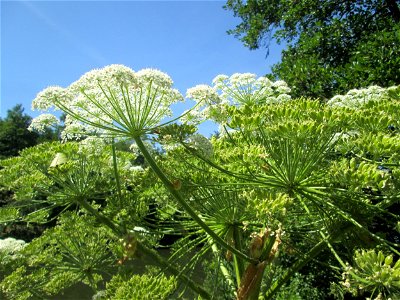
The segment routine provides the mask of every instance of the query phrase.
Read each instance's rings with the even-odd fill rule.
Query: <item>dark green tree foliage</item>
[[[32,119],[30,116],[24,113],[24,109],[20,103],[7,112],[7,116],[3,119],[0,118],[0,159],[6,158],[18,155],[20,150],[30,147],[47,140],[57,140],[57,134],[50,130],[48,130],[44,133],[40,135],[38,133],[29,131],[28,128]]]
[[[242,22],[229,32],[241,40],[247,48],[254,49],[266,46],[268,49],[270,40],[274,38],[280,43],[285,41],[289,47],[282,52],[282,61],[272,67],[274,77],[285,80],[292,88],[292,95],[297,96],[305,96],[329,98],[336,94],[345,92],[350,89],[373,85],[388,86],[400,83],[400,75],[398,71],[400,66],[400,13],[398,0],[352,0],[347,1],[327,0],[323,1],[315,0],[251,0],[247,1],[235,0],[228,0],[224,8],[234,11],[235,16],[242,18]]]
[[[13,156],[17,155],[19,151],[25,148],[32,146],[36,144],[39,137],[38,133],[31,132],[27,129],[31,121],[31,117],[24,113],[23,107],[19,104],[12,109],[8,110],[6,118],[0,120],[0,158],[4,158]]]

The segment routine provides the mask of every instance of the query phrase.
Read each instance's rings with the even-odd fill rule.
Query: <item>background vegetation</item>
[[[292,89],[292,96],[307,96],[317,98],[330,98],[337,94],[342,94],[353,88],[367,87],[371,85],[386,87],[400,83],[400,76],[398,70],[400,66],[400,36],[399,25],[400,17],[399,2],[395,0],[383,0],[319,1],[309,0],[305,1],[281,0],[268,1],[260,0],[243,1],[239,0],[228,0],[225,7],[243,20],[240,24],[229,32],[240,39],[247,48],[254,49],[261,47],[269,47],[269,42],[272,38],[287,45],[287,49],[282,52],[282,60],[273,67],[271,76],[286,81]]]
[[[135,72],[124,66],[114,65],[87,73],[67,88],[52,87],[41,92],[33,103],[38,108],[58,107],[66,113],[63,127],[44,128],[57,118],[47,114],[33,120],[17,105],[0,123],[0,238],[0,297],[7,299],[50,299],[63,297],[72,289],[82,289],[95,299],[400,299],[400,218],[398,214],[400,189],[400,130],[399,42],[399,7],[397,1],[228,1],[226,6],[244,21],[231,31],[250,48],[262,47],[273,37],[289,44],[269,78],[246,74],[216,77],[210,86],[200,85],[188,90],[186,97],[196,101],[196,105],[178,120],[162,122],[170,112],[170,104],[183,99],[166,74],[150,69]],[[196,126],[208,118],[220,125],[218,133],[209,138],[196,134]],[[41,133],[26,130],[30,124]]]

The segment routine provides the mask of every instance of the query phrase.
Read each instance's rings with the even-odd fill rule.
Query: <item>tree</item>
[[[228,0],[224,8],[233,11],[234,15],[241,18],[242,22],[229,32],[241,40],[247,48],[254,49],[268,45],[269,41],[274,37],[279,43],[284,42],[288,43],[288,48],[282,52],[282,61],[272,67],[272,72],[275,77],[285,80],[292,88],[293,96],[305,96],[329,98],[338,93],[342,93],[351,88],[358,88],[373,85],[388,86],[400,83],[400,76],[398,72],[400,65],[400,30],[399,23],[400,19],[399,0],[358,0],[346,1],[328,0],[324,1],[310,0],[301,1],[289,0],[251,0],[244,2],[240,0]]]
[[[31,121],[31,117],[24,113],[24,109],[20,103],[10,110],[9,109],[5,119],[0,119],[0,158],[4,158],[17,155],[19,151],[25,148],[36,145],[39,137],[38,133],[31,132],[27,129]]]
[[[57,133],[47,129],[44,133],[40,134],[27,130],[32,120],[30,116],[24,113],[24,109],[20,103],[10,110],[8,110],[6,118],[2,119],[0,117],[0,158],[5,158],[18,155],[20,150],[33,146],[44,141],[57,140]]]

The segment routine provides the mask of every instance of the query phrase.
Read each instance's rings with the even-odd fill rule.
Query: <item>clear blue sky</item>
[[[229,75],[238,72],[252,72],[260,76],[270,71],[270,67],[280,59],[281,46],[272,44],[268,58],[265,49],[251,51],[244,47],[240,41],[225,33],[241,21],[234,17],[232,12],[223,9],[224,1],[7,1],[1,0],[1,106],[0,117],[4,117],[9,109],[18,103],[22,103],[26,112],[34,117],[40,113],[30,111],[30,104],[38,92],[50,85],[67,86],[89,70],[111,64],[125,64],[136,71],[148,67],[156,68],[169,74],[175,82],[175,87],[184,94],[188,88],[203,83],[210,84],[212,79],[219,74]],[[177,107],[178,111],[185,107]]]

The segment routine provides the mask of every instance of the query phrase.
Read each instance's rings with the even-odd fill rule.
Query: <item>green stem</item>
[[[152,169],[160,179],[164,185],[174,197],[176,200],[193,219],[214,241],[223,248],[230,251],[234,254],[243,259],[249,262],[256,264],[259,262],[251,258],[228,244],[222,239],[208,226],[205,223],[196,213],[191,207],[183,198],[178,190],[174,186],[159,167],[152,157],[143,143],[140,137],[134,137],[135,142],[145,158]]]
[[[344,270],[346,270],[347,266],[346,265],[335,250],[329,241],[330,240],[326,240],[326,236],[321,232],[321,236],[324,237],[328,247],[331,251]],[[359,281],[363,282],[363,283],[367,284],[371,283],[369,281],[364,279],[365,278],[360,277],[352,271],[350,270],[347,271],[355,278]]]
[[[119,208],[122,209],[122,203],[121,186],[120,181],[117,164],[116,150],[114,140],[113,138],[112,143],[112,147],[113,165],[114,174],[116,181],[117,187],[117,191],[119,203]]]
[[[212,299],[208,292],[201,287],[185,275],[181,273],[178,269],[166,262],[163,257],[162,257],[153,250],[148,248],[144,245],[138,241],[137,244],[137,250],[143,253],[155,263],[155,264],[160,266],[179,278],[181,280],[191,289],[205,299]]]
[[[116,225],[108,218],[102,214],[90,205],[86,200],[82,199],[78,201],[78,202],[81,206],[91,214],[96,217],[98,221],[99,221],[111,229],[112,231],[118,235],[122,235],[124,234],[124,230],[120,228]]]
[[[205,299],[211,299],[211,298],[207,291],[202,288],[188,277],[184,275],[176,268],[163,259],[164,258],[159,255],[153,250],[148,248],[139,241],[137,241],[137,249],[148,257],[154,262],[165,269],[169,270],[169,272],[178,277],[190,288],[195,292],[201,295]],[[80,200],[79,203],[81,206],[91,214],[96,217],[96,219],[108,227],[116,234],[119,236],[123,235],[125,233],[123,229],[119,228],[108,218],[101,214],[86,201],[84,200]]]
[[[233,253],[234,267],[236,275],[237,283],[238,288],[240,286],[240,282],[244,271],[244,264],[243,260],[238,257],[234,254]],[[242,244],[242,236],[239,228],[235,225],[233,228],[233,235],[235,246],[235,247],[239,249],[243,249]]]
[[[230,273],[226,267],[221,263],[220,262],[219,266],[222,273],[225,279],[228,283],[229,287],[231,287],[233,293],[236,293],[234,282]],[[215,243],[213,243],[210,239],[210,243],[212,243],[211,248],[213,252],[216,257],[220,257],[220,256],[219,252]]]
[[[343,235],[347,230],[351,228],[351,225],[343,229],[338,231],[322,240],[318,243],[300,259],[293,264],[280,278],[277,279],[267,291],[265,295],[265,299],[271,299],[274,294],[278,291],[280,287],[284,284],[299,270],[306,264],[321,252],[326,246],[327,241],[336,239],[339,236]]]

